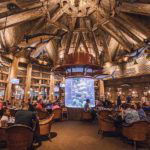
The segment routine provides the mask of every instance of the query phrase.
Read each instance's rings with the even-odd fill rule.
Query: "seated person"
[[[29,111],[29,107],[28,103],[25,103],[22,108],[22,110],[18,110],[15,115],[15,124],[21,124],[26,125],[32,128],[34,132],[34,136],[35,140],[39,140],[37,139],[39,135],[39,130],[38,132],[39,128],[39,122],[37,118],[35,113],[31,111]]]
[[[124,111],[122,116],[125,122],[126,123],[131,124],[132,123],[140,120],[140,118],[137,109],[136,111],[134,105],[130,105],[128,104],[127,103],[126,108]]]
[[[40,100],[37,102],[36,109],[41,110],[43,110],[42,100]]]
[[[15,115],[15,123],[18,124],[24,124],[32,128],[34,127],[34,126],[33,122],[36,121],[37,121],[37,119],[35,113],[33,113],[33,112],[28,110],[29,108],[29,107],[28,103],[25,103],[22,108],[22,110],[18,110]]]
[[[86,99],[86,102],[84,106],[84,111],[87,112],[89,111],[90,112],[92,116],[92,120],[94,120],[96,116],[96,113],[94,109],[90,108],[90,100],[88,99]]]
[[[29,111],[35,112],[36,111],[35,107],[32,103],[30,99],[28,99]]]
[[[10,110],[8,109],[4,109],[2,118],[0,120],[0,126],[7,126],[7,124],[9,121],[10,114]]]
[[[140,119],[141,120],[147,120],[147,117],[143,109],[140,104],[141,103],[137,103],[136,105],[137,109]]]
[[[61,107],[56,103],[57,102],[53,103],[52,108],[52,110],[59,109]]]
[[[3,114],[3,102],[0,98],[0,118]]]
[[[104,103],[103,101],[103,106],[106,108],[111,108],[112,105],[110,101],[108,100],[110,99],[105,99]]]
[[[46,108],[46,109],[51,115],[52,111],[52,104],[49,102],[48,102],[45,108]]]
[[[87,99],[85,104],[84,107],[84,111],[86,112],[90,111],[90,107],[89,103],[90,105],[90,101],[91,100]]]

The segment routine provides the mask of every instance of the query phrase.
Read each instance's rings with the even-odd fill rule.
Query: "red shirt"
[[[4,103],[0,102],[0,110],[4,109],[3,108],[3,104]]]
[[[38,103],[36,107],[36,109],[42,110],[43,109],[42,104]]]

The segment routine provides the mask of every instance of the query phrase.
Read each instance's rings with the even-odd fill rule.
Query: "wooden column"
[[[52,73],[50,76],[50,89],[49,96],[49,100],[52,101],[54,100],[54,85],[55,87],[54,83],[55,85],[54,79],[54,75]]]
[[[31,84],[32,68],[32,64],[28,64],[27,69],[26,81],[25,88],[25,101],[27,101],[29,97]]]
[[[104,97],[105,93],[104,92],[104,81],[103,80],[99,80],[99,97]]]
[[[10,82],[12,78],[17,78],[18,70],[19,58],[18,57],[14,57],[11,67],[8,79],[8,83],[6,88],[5,99],[6,100],[7,100],[11,101],[12,91],[12,83]]]

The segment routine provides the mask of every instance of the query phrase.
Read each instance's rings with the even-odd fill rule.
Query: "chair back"
[[[32,128],[29,127],[25,125],[16,124],[16,125],[11,126],[6,129],[7,140],[7,144],[8,150],[26,150],[31,147],[33,140],[33,133]]]
[[[100,117],[105,118],[109,117],[107,116],[113,113],[111,112],[113,111],[105,110],[101,110],[99,113]]]
[[[50,116],[48,112],[46,111],[37,110],[37,114],[39,118],[39,120],[42,120],[48,118]]]
[[[54,115],[53,119],[56,120],[57,119],[61,119],[62,117],[62,109],[60,108],[56,108],[58,109],[53,110],[52,114],[54,114]]]
[[[50,133],[51,129],[51,127],[53,120],[54,115],[51,115],[49,118],[42,120],[39,121],[40,129],[40,135],[48,135]]]
[[[131,124],[128,126],[123,126],[123,135],[127,137],[128,137],[128,139],[136,141],[145,141],[149,133],[149,123],[146,121],[139,121],[135,122]]]
[[[6,141],[6,128],[0,127],[0,141]]]
[[[115,125],[113,121],[107,118],[104,118],[104,115],[102,118],[99,114],[98,116],[99,130],[103,131],[104,132],[114,132],[116,129]]]
[[[139,121],[135,122],[131,125],[130,130],[132,134],[130,134],[131,139],[135,141],[145,141],[148,134],[148,122],[146,121]]]

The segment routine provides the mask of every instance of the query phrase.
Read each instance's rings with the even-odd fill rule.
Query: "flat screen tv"
[[[13,84],[19,84],[19,79],[15,78],[13,78],[9,81]]]
[[[83,108],[86,102],[86,99],[89,99],[90,101],[90,105],[91,107],[95,107],[95,98],[94,83],[94,79],[90,78],[69,78],[65,80],[65,105],[66,107],[77,108]]]

